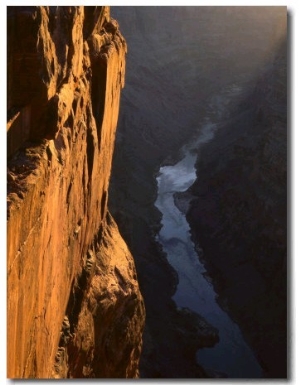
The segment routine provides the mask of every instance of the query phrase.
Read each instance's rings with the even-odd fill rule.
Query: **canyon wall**
[[[223,127],[226,121],[233,118],[231,112],[237,112],[241,101],[254,89],[258,78],[270,63],[277,47],[280,24],[285,23],[286,7],[209,7],[112,7],[111,12],[118,20],[128,45],[126,86],[122,99],[110,190],[109,206],[127,243],[134,254],[141,288],[145,301],[147,316],[140,370],[143,377],[197,377],[205,375],[196,365],[194,351],[187,354],[190,339],[198,340],[189,333],[189,321],[182,314],[186,328],[178,327],[178,318],[171,298],[175,293],[178,280],[175,272],[169,264],[155,237],[160,228],[161,214],[154,205],[157,195],[156,177],[161,165],[176,163],[181,158],[180,149],[183,145],[196,139],[209,121]],[[240,97],[232,96],[231,89],[240,89]],[[178,336],[178,329],[185,338]],[[208,145],[206,154],[210,157]]]
[[[189,191],[193,198],[187,217],[190,223],[195,242],[203,249],[202,257],[217,289],[220,303],[233,317],[240,326],[250,344],[253,348],[264,371],[265,377],[278,378],[287,378],[289,371],[287,356],[288,339],[287,234],[287,66],[287,50],[286,37],[283,30],[283,39],[279,42],[272,61],[264,70],[256,82],[254,90],[243,100],[209,145],[204,146],[198,153],[197,170],[197,180]]]
[[[117,22],[111,18],[109,7],[8,7],[8,96],[7,151],[8,155],[7,222],[7,375],[11,378],[26,378],[137,377],[145,315],[143,300],[140,293],[133,259],[107,207],[109,182],[121,91],[124,83],[126,43],[119,30]]]

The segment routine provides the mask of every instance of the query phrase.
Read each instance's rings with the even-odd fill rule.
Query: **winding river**
[[[226,312],[222,310],[216,301],[216,294],[212,285],[208,280],[205,268],[200,261],[190,236],[190,229],[184,214],[174,205],[174,193],[184,191],[196,180],[195,164],[196,158],[195,149],[212,139],[217,126],[208,120],[204,125],[197,141],[190,145],[184,146],[182,150],[184,155],[183,159],[174,165],[161,167],[157,178],[158,186],[158,196],[155,204],[162,214],[162,227],[157,237],[167,255],[168,261],[178,273],[179,281],[176,292],[173,298],[178,307],[187,307],[201,315],[213,326],[219,330],[220,341],[212,348],[200,349],[197,353],[197,360],[199,364],[208,370],[222,373],[231,378],[262,378],[262,370],[249,346],[247,345],[237,324],[233,322]]]

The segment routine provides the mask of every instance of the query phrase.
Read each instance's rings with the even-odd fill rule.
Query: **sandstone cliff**
[[[109,7],[8,7],[8,121],[7,125],[8,175],[7,267],[8,271],[8,299],[7,346],[8,378],[137,377],[145,312],[132,257],[107,209],[108,189],[121,89],[124,83],[126,43],[119,31],[117,22],[111,18]]]

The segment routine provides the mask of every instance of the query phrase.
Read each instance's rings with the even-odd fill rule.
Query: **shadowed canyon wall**
[[[287,359],[288,336],[287,243],[287,66],[287,49],[286,38],[279,43],[272,62],[266,67],[257,81],[254,89],[232,115],[232,119],[224,125],[209,145],[204,146],[198,154],[197,169],[197,180],[189,190],[192,195],[192,202],[187,215],[191,227],[195,242],[203,248],[203,258],[218,290],[220,304],[230,312],[237,321],[254,348],[267,377],[278,378],[286,378],[289,370]]]
[[[219,215],[237,210],[235,199],[242,213],[236,214],[227,222],[226,237],[234,228],[243,227],[243,234],[234,240],[259,251],[252,228],[256,226],[249,220],[253,201],[246,211],[241,201],[250,184],[256,187],[261,206],[257,206],[255,213],[259,214],[258,207],[264,206],[263,197],[278,191],[284,195],[284,144],[286,139],[284,131],[284,113],[276,112],[278,108],[284,109],[284,89],[279,86],[284,83],[284,67],[275,59],[281,38],[286,32],[286,7],[112,7],[112,13],[118,20],[128,45],[126,87],[122,99],[110,190],[110,208],[128,245],[134,254],[147,314],[140,371],[143,377],[195,377],[204,375],[195,363],[195,350],[189,340],[192,335],[189,321],[182,314],[183,322],[177,320],[176,308],[172,299],[179,279],[169,264],[156,238],[161,226],[161,214],[154,205],[157,195],[157,175],[161,165],[176,163],[182,155],[179,150],[186,144],[196,140],[207,122],[213,123],[220,132],[219,139],[207,145],[198,165],[198,180],[193,190],[196,196],[201,193],[201,170],[202,164],[211,192],[214,188],[222,203],[217,208]],[[256,308],[255,299],[247,312],[248,291],[240,286],[247,272],[241,264],[239,269],[233,269],[231,284],[236,276],[236,284],[230,288],[242,304],[243,319],[253,320],[255,308],[256,328],[261,328],[255,342],[252,333],[247,333],[247,340],[259,358],[266,376],[283,375],[285,371],[285,304],[284,269],[278,283],[281,306],[281,320],[273,324],[270,316],[260,325],[261,310],[271,297],[275,307],[277,295],[275,290]],[[218,175],[215,166],[230,158],[229,141],[237,141],[234,150],[239,156],[240,169],[227,167],[222,176],[210,181],[210,176]],[[241,174],[244,178],[238,189],[239,196],[227,194],[225,199],[221,194],[227,176],[238,183]],[[271,255],[279,244],[270,245],[270,232],[260,224],[264,244],[259,255]],[[272,346],[277,332],[281,334],[279,348],[281,357],[274,366],[281,361],[280,369],[272,371]],[[257,254],[256,263],[264,266],[265,273],[271,276],[281,263],[285,266],[285,258],[275,258],[276,266],[272,262],[268,273],[268,258],[260,258]],[[281,164],[278,182],[273,168],[273,178],[269,172],[269,157]],[[194,233],[199,230],[198,239],[205,237],[200,231],[200,214],[195,201]],[[265,129],[271,120],[282,127],[278,130]],[[207,227],[205,235],[213,237],[216,230]],[[239,135],[249,136],[246,145],[238,140]],[[227,250],[223,261],[226,265],[226,259],[234,260]],[[282,101],[277,103],[273,94],[283,95]],[[284,228],[280,233],[282,247],[285,241]],[[265,178],[263,192],[258,181],[259,178]],[[208,208],[204,213],[203,223],[209,217]],[[250,125],[257,117],[262,123]],[[274,204],[268,215],[270,220],[273,215]],[[237,310],[231,314],[236,321]],[[217,271],[210,268],[211,277]],[[218,253],[213,262],[217,265]],[[226,245],[225,237],[220,244]],[[264,344],[263,333],[268,341]],[[228,309],[223,300],[223,309]],[[266,182],[268,175],[273,179]],[[280,210],[285,212],[283,203]],[[219,288],[214,279],[214,287]],[[168,346],[165,341],[168,335]]]
[[[109,7],[8,7],[8,100],[7,147],[8,151],[7,258],[8,279],[7,290],[7,348],[8,378],[25,378],[137,377],[145,313],[143,301],[140,293],[133,259],[107,208],[109,182],[121,91],[124,83],[126,44],[119,30],[117,22],[111,18]]]

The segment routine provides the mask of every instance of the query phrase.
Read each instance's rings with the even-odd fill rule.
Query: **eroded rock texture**
[[[120,91],[124,84],[126,43],[119,31],[117,22],[110,18],[109,7],[8,7],[8,220],[7,224],[8,312],[8,355],[8,378],[119,377],[138,377],[138,366],[145,313],[132,257],[107,209],[108,188],[119,107]]]

